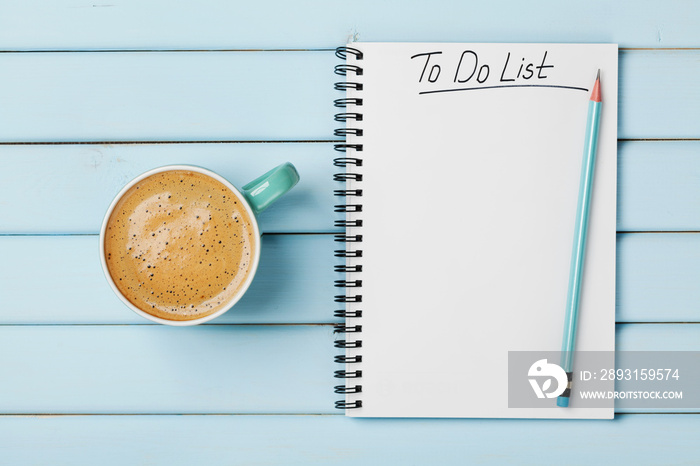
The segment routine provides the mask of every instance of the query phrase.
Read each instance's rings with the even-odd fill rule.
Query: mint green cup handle
[[[255,214],[260,213],[272,204],[283,195],[296,185],[300,178],[296,168],[291,163],[287,162],[269,171],[263,175],[243,186],[242,191],[245,197]]]

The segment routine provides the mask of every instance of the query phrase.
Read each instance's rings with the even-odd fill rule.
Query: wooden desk
[[[688,413],[617,413],[615,421],[439,420],[347,420],[333,408],[333,248],[333,90],[335,58],[332,49],[354,35],[365,41],[618,42],[620,47],[617,349],[622,350],[700,350],[700,87],[700,7],[690,2],[644,0],[633,4],[592,1],[582,3],[498,1],[475,4],[442,1],[262,2],[239,3],[211,0],[192,2],[118,0],[97,4],[60,0],[12,3],[0,0],[0,137],[0,458],[2,464],[465,464],[470,462],[563,464],[622,462],[640,464],[698,462],[699,410]],[[287,197],[260,217],[264,246],[259,277],[236,309],[209,325],[182,329],[151,325],[124,307],[110,291],[99,266],[97,231],[110,200],[127,181],[150,168],[171,163],[193,163],[219,172],[238,186],[285,160],[297,165],[303,180]]]

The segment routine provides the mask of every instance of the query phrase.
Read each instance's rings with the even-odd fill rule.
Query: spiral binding
[[[334,116],[335,121],[346,123],[346,127],[334,129],[335,137],[354,137],[353,143],[344,142],[335,144],[333,149],[345,155],[334,159],[333,165],[346,170],[333,175],[333,180],[345,184],[342,189],[335,189],[333,194],[344,201],[334,206],[334,211],[353,216],[363,211],[360,199],[364,192],[355,184],[362,181],[362,174],[355,170],[363,165],[363,160],[357,156],[363,149],[363,145],[355,141],[363,135],[363,130],[354,126],[363,120],[363,115],[357,108],[364,106],[362,97],[353,96],[334,100],[334,106],[342,110]],[[334,281],[334,287],[344,289],[344,294],[334,296],[334,301],[345,305],[345,309],[336,309],[333,316],[348,319],[345,323],[335,325],[333,333],[347,335],[352,338],[335,341],[335,347],[345,350],[362,348],[362,341],[359,337],[363,327],[358,323],[363,311],[355,307],[362,302],[362,280],[356,275],[362,271],[362,264],[348,263],[362,257],[362,250],[356,247],[363,241],[363,236],[355,231],[347,232],[343,234],[335,235],[335,242],[344,243],[346,248],[333,251],[336,258],[345,258],[345,263],[334,267],[334,272],[345,273],[345,279]],[[334,356],[334,363],[344,364],[344,369],[335,371],[334,378],[345,379],[343,384],[334,386],[334,393],[347,395],[362,393],[362,384],[348,381],[352,379],[362,379],[362,370],[353,368],[352,364],[362,363],[362,356],[357,354],[346,354]],[[357,64],[343,63],[335,66],[335,74],[346,77],[363,75],[363,68]],[[351,47],[338,47],[335,53],[338,58],[345,61],[349,55],[353,55],[356,62],[363,59],[363,52]],[[342,92],[349,91],[360,92],[364,89],[362,83],[347,80],[335,83],[335,89]],[[362,218],[347,218],[335,221],[336,227],[357,229],[363,226]],[[334,402],[337,409],[354,409],[362,407],[362,400],[349,401],[345,399]],[[351,190],[347,183],[352,184]]]

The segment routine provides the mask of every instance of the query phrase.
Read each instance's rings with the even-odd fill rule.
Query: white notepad
[[[338,72],[346,74],[343,99],[362,99],[340,101],[347,137],[339,176],[338,189],[354,190],[336,198],[349,224],[345,246],[347,258],[344,291],[349,301],[345,306],[349,316],[361,310],[361,317],[348,317],[337,339],[362,344],[344,351],[350,361],[337,376],[360,376],[338,380],[353,394],[339,395],[346,402],[348,416],[383,417],[613,418],[613,408],[508,408],[508,352],[530,350],[558,351],[561,346],[571,250],[588,104],[597,69],[601,70],[603,101],[576,350],[614,351],[615,310],[617,46],[609,44],[491,44],[355,43],[347,45],[363,54],[361,59],[349,51]]]

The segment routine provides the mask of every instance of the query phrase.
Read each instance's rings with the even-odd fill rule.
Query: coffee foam
[[[183,170],[172,170],[147,177],[130,188],[115,205],[106,226],[104,249],[108,271],[118,289],[126,299],[142,311],[167,320],[193,320],[215,313],[227,304],[239,291],[248,277],[254,256],[257,238],[250,218],[240,199],[228,188],[217,180],[198,172]]]

